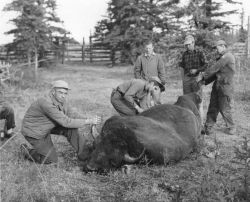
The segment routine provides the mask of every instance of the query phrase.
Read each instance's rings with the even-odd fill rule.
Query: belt
[[[115,90],[116,90],[116,92],[120,93],[120,95],[124,96],[124,94],[120,89],[118,86]]]

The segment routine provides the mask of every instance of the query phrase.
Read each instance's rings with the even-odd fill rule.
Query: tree
[[[97,24],[95,31],[95,36],[101,38],[105,44],[114,50],[122,50],[123,61],[128,61],[133,63],[135,60],[135,58],[141,51],[142,46],[144,42],[149,39],[155,42],[158,42],[162,36],[179,28],[179,26],[175,20],[181,16],[181,12],[175,12],[174,6],[180,2],[177,0],[172,0],[168,1],[164,0],[111,0],[108,5],[108,16]]]
[[[39,51],[45,50],[53,45],[52,38],[53,38],[53,34],[57,33],[61,34],[65,34],[67,32],[65,30],[55,25],[62,22],[60,20],[55,14],[56,4],[55,0],[13,0],[9,5],[8,3],[4,9],[6,11],[14,11],[18,13],[18,16],[14,19],[11,20],[14,24],[16,28],[9,31],[5,34],[14,34],[14,41],[6,46],[9,47],[7,48],[17,51],[26,53],[25,54],[30,67],[32,57],[33,55],[35,66],[35,77],[37,77],[38,59]]]
[[[222,5],[226,3],[231,4],[238,4],[240,3],[232,0],[225,0],[221,1],[215,0],[190,0],[190,1],[187,7],[185,8],[186,12],[186,16],[187,16],[191,17],[189,21],[189,29],[197,36],[198,42],[197,40],[198,45],[205,47],[210,47],[213,43],[214,38],[213,36],[215,32],[216,31],[221,33],[225,33],[229,31],[230,29],[229,24],[230,26],[230,22],[221,19],[221,17],[224,17],[238,12],[239,11],[235,9],[227,11],[222,11]]]

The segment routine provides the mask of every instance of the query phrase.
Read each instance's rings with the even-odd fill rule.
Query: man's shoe
[[[237,132],[235,127],[231,127],[233,128],[226,128],[225,132],[229,135],[236,135]]]
[[[25,158],[29,158],[30,154],[29,153],[30,148],[25,144],[21,144],[20,149],[21,155]]]
[[[4,141],[5,135],[4,131],[1,131],[0,134],[0,140],[3,141]]]
[[[14,135],[14,132],[10,132],[12,133],[7,133],[5,134],[5,138],[9,139],[10,138]]]
[[[213,134],[214,132],[213,128],[206,125],[204,127],[204,131],[207,136],[208,134],[208,136]]]

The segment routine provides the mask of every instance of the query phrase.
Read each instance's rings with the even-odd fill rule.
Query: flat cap
[[[160,88],[160,89],[162,92],[165,91],[165,86],[164,86],[159,78],[160,77],[154,76],[150,78],[149,77],[149,82],[153,82],[157,84]]]
[[[70,90],[68,83],[62,80],[57,80],[52,83],[52,88],[63,88],[69,90]]]
[[[215,44],[215,46],[225,45],[226,46],[227,45],[225,41],[223,40],[218,40]]]
[[[187,35],[185,38],[184,45],[190,44],[195,41],[193,36],[191,35]]]

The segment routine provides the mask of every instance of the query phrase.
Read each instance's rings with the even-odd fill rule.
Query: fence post
[[[92,48],[92,37],[90,34],[89,41],[89,51],[90,59],[90,63],[94,62],[93,61]]]
[[[83,36],[82,49],[82,63],[85,63],[85,41]]]
[[[248,30],[247,43],[247,49],[246,54],[247,52],[247,58],[250,58],[250,16],[248,16]]]

